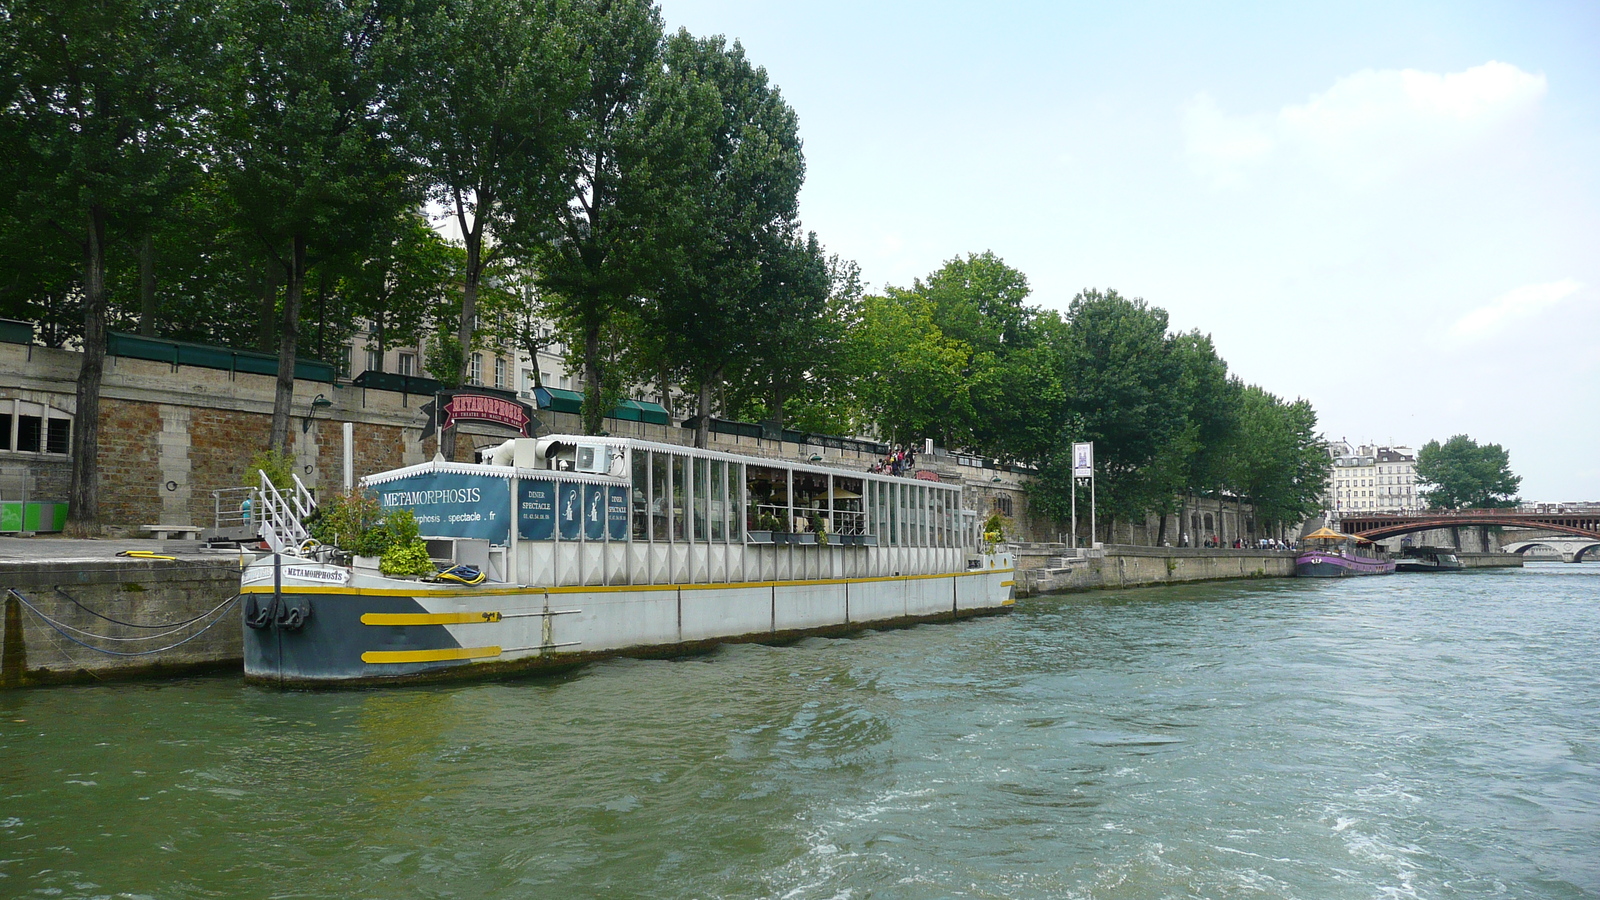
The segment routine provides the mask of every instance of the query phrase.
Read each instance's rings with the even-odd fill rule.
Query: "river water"
[[[320,693],[275,692],[219,677],[150,685],[62,688],[0,694],[0,897],[302,898],[770,897],[775,898],[1600,897],[1600,566],[1551,563],[1515,570],[1326,581],[1284,579],[1024,599],[1011,615],[773,646],[737,645],[684,661],[608,661],[559,676],[480,685]]]

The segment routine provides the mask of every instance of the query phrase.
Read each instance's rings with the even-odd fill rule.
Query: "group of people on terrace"
[[[867,471],[876,474],[888,474],[896,476],[909,474],[914,466],[916,457],[914,449],[905,448],[893,451],[882,460],[872,465]]]

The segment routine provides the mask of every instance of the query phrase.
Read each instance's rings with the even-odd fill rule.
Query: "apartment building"
[[[1354,445],[1345,441],[1335,441],[1328,444],[1328,450],[1333,462],[1326,497],[1326,508],[1336,517],[1348,512],[1412,513],[1425,507],[1418,494],[1415,453],[1410,447],[1369,444]]]
[[[553,338],[552,328],[541,325],[544,342],[535,361],[525,351],[509,347],[477,350],[468,356],[465,376],[468,384],[515,391],[528,400],[536,386],[569,389],[577,389],[578,378],[568,372],[566,357],[568,348]],[[352,379],[366,371],[378,371],[401,375],[425,377],[426,342],[387,347],[379,354],[376,336],[364,320],[338,363],[343,375]]]

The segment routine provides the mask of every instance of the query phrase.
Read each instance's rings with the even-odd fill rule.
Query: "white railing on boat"
[[[303,522],[316,507],[315,499],[296,474],[291,473],[293,487],[286,492],[280,492],[263,471],[258,495],[260,509],[261,537],[275,553],[297,550],[311,537]]]

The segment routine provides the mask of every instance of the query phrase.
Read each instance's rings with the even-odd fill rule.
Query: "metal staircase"
[[[299,553],[299,549],[311,536],[302,521],[316,509],[316,500],[296,475],[291,473],[293,488],[281,493],[262,471],[258,495],[261,537],[275,553]]]

